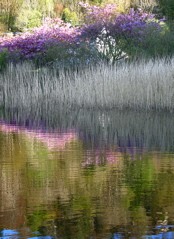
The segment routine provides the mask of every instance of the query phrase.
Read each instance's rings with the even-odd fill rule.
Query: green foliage
[[[8,30],[13,30],[13,27],[15,23],[15,16],[11,14],[7,13],[3,12],[5,13],[1,13],[0,11],[0,24],[5,26],[2,27],[5,28]]]
[[[159,0],[159,5],[162,11],[162,13],[170,19],[174,19],[174,1],[172,0]]]
[[[48,16],[50,17],[53,16],[54,6],[54,0],[37,0],[37,7],[36,9],[40,12],[42,13],[43,17]]]
[[[6,67],[7,61],[8,52],[9,51],[5,50],[1,52],[0,53],[0,71],[1,71]]]
[[[5,0],[0,0],[0,24],[3,24],[7,26],[5,27],[9,30],[13,31],[13,28],[15,24],[15,20],[17,15],[20,10],[21,7],[24,0],[9,0],[11,1]]]
[[[41,25],[42,15],[38,10],[35,10],[23,9],[19,14],[16,20],[16,27],[19,29],[23,30],[25,28],[30,28],[37,27]]]
[[[91,3],[97,5],[98,5],[102,4],[103,0],[90,0]]]
[[[1,21],[1,15],[0,18],[0,33],[6,32],[7,30],[7,25]]]
[[[29,11],[28,20],[27,28],[31,28],[40,26],[41,24],[42,15],[39,11],[35,10],[30,12]]]
[[[54,4],[53,0],[39,0],[35,1],[31,0],[30,3],[30,4],[26,1],[23,2],[23,4],[18,12],[18,15],[16,16],[15,23],[15,27],[16,25],[17,29],[22,30],[25,28],[30,28],[37,27],[41,25],[42,18],[47,16],[51,17],[55,14],[53,14]]]
[[[68,22],[72,24],[73,25],[77,25],[78,23],[78,18],[76,12],[72,11],[71,12],[69,8],[65,8],[63,11],[62,19],[66,22]]]
[[[73,44],[69,45],[69,44],[64,42],[64,43],[53,45],[55,46],[50,46],[48,47],[44,56],[44,60],[43,57],[39,63],[40,59],[38,61],[39,65],[40,63],[54,66],[53,65],[57,68],[62,67],[68,68],[88,65],[89,63],[93,63],[97,62],[100,58],[100,54],[97,50],[96,48],[91,45],[84,43],[77,44]]]
[[[134,8],[140,8],[144,11],[152,12],[155,6],[156,8],[157,4],[157,0],[130,0],[130,6]]]
[[[142,58],[145,59],[169,57],[172,57],[174,54],[174,29],[171,29],[168,25],[164,24],[164,25],[161,30],[162,31],[154,31],[149,29],[149,32],[146,33],[146,36],[142,41],[137,44],[137,43],[130,40],[127,43],[124,47],[125,52],[129,55],[129,59],[138,59]]]

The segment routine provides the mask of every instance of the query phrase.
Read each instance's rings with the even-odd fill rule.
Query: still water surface
[[[33,238],[48,239],[136,239],[141,238],[145,239],[158,238],[170,239],[174,238],[174,116],[170,114],[165,114],[111,111],[107,112],[81,110],[79,111],[67,112],[63,111],[52,114],[43,114],[29,118],[19,114],[12,115],[6,114],[0,124],[0,219],[1,239]]]

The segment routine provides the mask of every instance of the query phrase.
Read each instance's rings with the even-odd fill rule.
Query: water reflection
[[[0,126],[0,222],[1,238],[31,238],[88,239],[143,238],[174,238],[174,187],[174,164],[172,116],[159,115],[152,119],[147,115],[141,116],[137,113],[140,121],[135,120],[135,116],[122,113],[120,117],[116,112],[112,115],[107,112],[103,115],[100,113],[83,115],[80,111],[77,118],[69,118],[69,122],[59,120],[56,127],[46,120],[38,130],[37,125],[37,119],[34,124],[27,120],[27,126],[21,122],[12,125],[2,122]],[[5,234],[7,229],[17,234]],[[38,234],[31,233],[36,231]]]
[[[21,238],[18,231],[14,230],[12,230],[8,229],[8,230],[5,229],[1,231],[0,239],[17,239]],[[161,233],[154,235],[148,235],[142,236],[142,239],[170,239],[174,238],[174,232],[164,232],[166,233]],[[113,233],[111,237],[105,238],[108,239],[127,239],[120,233]],[[53,239],[58,237],[44,236],[34,236],[32,237],[25,237],[28,239]],[[92,239],[94,239],[94,237],[89,237]],[[60,239],[62,238],[60,237],[59,237]]]
[[[21,238],[21,236],[19,232],[16,230],[4,229],[0,231],[0,239],[17,239]],[[38,234],[39,233],[35,233],[36,235],[34,236],[30,237],[26,237],[26,238],[31,239],[52,239],[52,237],[50,236],[40,236],[36,234]]]
[[[77,139],[77,136],[75,132],[69,130],[69,131],[64,133],[60,132],[45,132],[42,130],[37,130],[27,129],[23,127],[9,124],[1,123],[0,126],[0,131],[1,131],[8,134],[11,133],[15,133],[22,134],[26,136],[31,139],[35,139],[43,144],[50,150],[63,149],[67,143]]]
[[[142,112],[122,111],[121,112],[117,110],[108,111],[77,109],[60,108],[56,109],[51,104],[46,111],[41,109],[15,109],[15,111],[10,111],[6,110],[2,116],[5,122],[13,123],[31,128],[38,128],[55,130],[60,129],[64,131],[72,129],[79,133],[80,138],[90,150],[92,146],[96,148],[105,147],[121,147],[123,149],[136,147],[137,149],[144,148],[151,150],[157,150],[169,152],[174,152],[174,125],[173,127],[174,116],[169,113]]]

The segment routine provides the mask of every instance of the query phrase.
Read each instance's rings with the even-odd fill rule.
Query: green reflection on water
[[[101,238],[115,231],[122,231],[127,239],[132,236],[139,238],[156,225],[162,223],[166,219],[168,224],[173,224],[174,212],[174,156],[155,152],[139,152],[134,149],[134,153],[121,153],[119,149],[115,150],[110,149],[99,151],[100,150],[87,151],[84,144],[76,137],[64,144],[64,147],[50,149],[37,137],[28,137],[26,132],[18,132],[6,133],[2,132],[0,135],[0,189],[1,194],[0,217],[0,227],[4,228],[19,229],[28,227],[33,231],[40,231],[44,234],[55,236],[56,235],[62,238],[73,238],[80,239],[87,238],[91,235]],[[85,163],[89,161],[90,157],[90,165]]]

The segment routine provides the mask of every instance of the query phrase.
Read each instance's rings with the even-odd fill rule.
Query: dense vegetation
[[[65,95],[70,98],[67,100],[74,99],[71,95],[75,95],[76,90],[81,89],[77,95],[82,95],[83,88],[87,89],[87,98],[94,99],[89,103],[86,98],[72,100],[70,104],[75,104],[81,106],[86,105],[104,107],[130,107],[150,109],[167,109],[173,112],[173,87],[171,79],[172,71],[168,78],[169,82],[168,86],[163,81],[173,62],[174,48],[174,28],[172,20],[172,2],[167,2],[171,6],[170,10],[166,7],[164,2],[160,0],[155,7],[154,1],[145,5],[145,1],[130,1],[128,5],[121,5],[118,0],[117,3],[110,3],[103,1],[91,1],[91,4],[83,2],[72,2],[64,1],[58,17],[50,6],[55,7],[55,3],[49,0],[41,7],[39,0],[32,2],[31,6],[35,6],[35,10],[40,8],[38,16],[42,16],[39,22],[35,25],[34,18],[25,17],[28,22],[21,30],[22,32],[12,36],[4,36],[0,38],[0,69],[1,71],[8,66],[2,78],[10,82],[13,67],[16,67],[17,73],[15,81],[15,86],[17,83],[17,78],[20,79],[20,85],[25,87],[21,90],[24,98],[26,88],[23,83],[28,79],[32,78],[32,72],[36,68],[40,71],[41,67],[41,79],[44,79],[43,74],[48,73],[47,82],[42,82],[42,85],[48,84],[50,79],[54,76],[51,84],[56,84],[56,89],[63,89],[63,100]],[[137,80],[136,69],[137,62],[142,67],[142,71],[146,76],[146,71],[151,72],[151,65],[155,74],[153,77],[147,74],[151,79],[148,86],[148,79],[144,79],[147,85],[147,94],[145,93],[144,98],[135,93],[144,85],[139,85],[140,81],[136,84],[135,88],[131,88]],[[92,88],[95,90],[110,89],[109,82],[116,87],[117,95],[121,94],[115,102],[115,92],[107,93],[108,96],[104,102],[89,90],[89,83],[91,80],[91,85],[99,84]],[[113,71],[108,67],[108,63],[111,64],[119,63],[122,67],[120,73],[115,74],[113,79],[109,80],[107,75],[113,76]],[[100,73],[100,66],[103,66],[101,78],[106,78],[102,81],[105,87],[100,86],[99,76],[93,77],[95,71],[90,65],[97,66]],[[11,99],[9,94],[16,96],[20,95],[18,91],[20,87],[16,91],[6,91],[3,85],[3,91],[6,96],[3,100],[2,105],[7,104],[6,99]],[[128,66],[131,70],[132,76],[125,83],[123,74]],[[14,10],[18,9],[14,24],[16,26],[19,15],[23,8],[18,4]],[[50,84],[48,87],[41,87],[41,97],[51,89]],[[70,92],[66,92],[67,88],[61,88],[60,83],[61,79],[68,85]],[[164,64],[162,78],[158,77],[159,73],[158,65]],[[120,86],[116,80],[120,77],[125,84],[123,90]],[[22,70],[25,66],[28,71],[24,77]],[[16,63],[20,63],[26,61],[27,65],[19,65],[17,68]],[[84,85],[83,77],[86,80],[88,85]],[[76,70],[77,75],[74,76],[73,70]],[[26,4],[26,1],[21,2],[22,6]],[[162,85],[162,89],[160,92],[158,87]],[[164,92],[171,97],[165,97]],[[46,72],[44,67],[49,67]],[[128,93],[127,88],[132,90]],[[13,4],[19,3],[17,0]],[[35,80],[38,75],[34,75]],[[81,78],[81,82],[76,80]],[[129,95],[128,100],[125,95]],[[156,14],[152,13],[155,9]],[[71,83],[73,77],[75,80]],[[26,31],[23,29],[27,27]],[[171,88],[165,88],[171,86]]]
[[[55,7],[55,2],[48,0],[43,5],[43,1],[32,1],[30,6],[32,14],[36,14],[38,17],[27,15],[27,2],[24,1],[14,0],[7,7],[5,2],[1,3],[1,8],[3,13],[0,20],[5,22],[9,29],[17,29],[23,31],[15,36],[5,36],[0,38],[0,64],[2,69],[6,61],[13,61],[17,62],[25,59],[33,60],[37,63],[48,64],[55,62],[59,65],[72,65],[74,66],[78,64],[99,62],[99,60],[110,61],[114,62],[122,58],[133,59],[148,57],[161,57],[172,56],[174,51],[174,41],[173,26],[164,18],[159,17],[161,14],[156,15],[149,12],[154,6],[130,1],[129,7],[119,5],[119,3],[103,4],[103,1],[92,1],[99,5],[92,5],[82,2],[72,5],[73,13],[70,9],[70,3],[66,2],[57,4],[63,8],[59,10],[59,17],[57,17]],[[172,4],[169,12],[161,0],[158,5],[161,6],[161,13],[165,13],[169,20],[172,18]],[[5,21],[8,14],[8,22],[14,19],[13,24]],[[140,4],[147,11],[137,8]],[[20,14],[26,18],[20,20]],[[12,13],[10,10],[14,4]],[[131,4],[135,8],[130,8]],[[27,27],[27,31],[23,30]],[[35,7],[33,12],[32,7]]]
[[[13,31],[20,30],[27,28],[37,27],[37,26],[41,25],[42,19],[48,16],[52,18],[58,17],[62,18],[66,21],[70,21],[74,24],[79,24],[82,19],[83,13],[78,5],[78,0],[25,0],[0,0],[0,32],[11,30]],[[124,12],[128,11],[129,8],[140,8],[143,10],[151,12],[155,11],[166,16],[170,19],[174,19],[174,5],[173,0],[90,0],[85,2],[89,2],[89,4],[96,5],[100,6],[108,3],[112,3],[117,4],[119,11]]]

